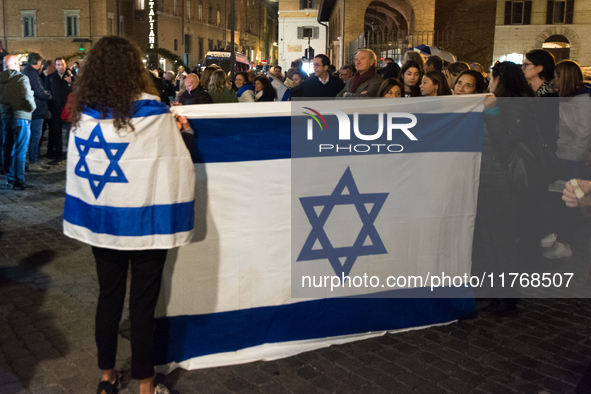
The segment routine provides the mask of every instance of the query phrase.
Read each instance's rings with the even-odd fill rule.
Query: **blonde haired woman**
[[[202,86],[208,91],[209,81],[211,77],[211,76],[218,68],[214,67],[214,65],[211,65],[207,67],[202,71],[200,78]]]
[[[228,103],[239,102],[236,93],[232,90],[228,88],[226,82],[227,78],[225,72],[222,70],[217,70],[213,72],[210,78],[208,88],[208,92],[212,98],[214,104],[219,103]]]

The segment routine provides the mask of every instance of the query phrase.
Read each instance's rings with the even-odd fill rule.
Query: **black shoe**
[[[13,188],[13,184],[9,183],[5,183],[7,184],[0,185],[0,189],[7,190],[7,189],[11,189]]]
[[[13,190],[22,190],[35,189],[35,187],[33,185],[25,183],[16,183],[12,186]]]
[[[58,165],[63,161],[60,159],[56,159],[52,161],[47,163],[47,164],[52,165]]]
[[[114,383],[111,383],[107,381],[101,381],[98,386],[97,393],[98,394],[116,394],[119,392],[120,384],[120,378],[118,373],[116,379]]]
[[[478,312],[479,315],[483,317],[489,317],[498,318],[506,316],[518,316],[518,310],[515,304],[503,302],[499,300],[495,300],[485,307],[481,308]]]

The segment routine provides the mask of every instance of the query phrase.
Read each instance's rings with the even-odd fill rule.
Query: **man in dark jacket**
[[[175,89],[175,75],[172,71],[168,71],[165,73],[165,77],[163,81],[163,96],[160,100],[166,104],[170,104],[171,101],[173,101],[176,94]]]
[[[315,56],[313,63],[314,71],[314,76],[309,77],[305,82],[303,86],[303,97],[336,97],[339,92],[344,88],[344,84],[341,79],[329,73],[330,60],[324,53],[319,55]]]
[[[155,87],[161,100],[161,102],[165,102],[163,96],[164,86],[163,81],[159,76],[158,71],[159,70],[155,69],[150,71],[150,74]]]
[[[56,72],[47,76],[45,83],[45,89],[51,94],[52,98],[49,102],[49,110],[51,114],[50,128],[47,153],[48,157],[56,159],[49,164],[57,164],[62,160],[63,150],[62,144],[63,136],[62,131],[63,123],[61,116],[63,110],[67,102],[68,96],[71,93],[74,80],[70,70],[66,68],[66,62],[61,58],[55,58],[55,64]]]
[[[28,55],[28,63],[22,73],[28,77],[32,89],[34,93],[36,108],[32,114],[31,127],[31,135],[29,145],[29,171],[41,171],[47,167],[39,162],[39,147],[43,126],[44,120],[47,114],[48,108],[48,101],[52,98],[50,94],[44,90],[42,82],[39,74],[42,64],[41,56],[37,53],[33,52]]]
[[[33,94],[28,78],[20,73],[20,67],[16,56],[9,55],[4,58],[4,71],[0,73],[0,111],[2,120],[3,140],[3,168],[6,175],[7,186],[16,190],[23,190],[34,187],[25,183],[25,164],[30,135],[31,114],[36,108]]]
[[[398,78],[400,71],[400,67],[397,63],[396,64],[392,58],[388,58],[384,59],[385,66],[377,72],[379,73],[377,74],[381,74],[383,79],[385,80],[389,78]]]
[[[186,105],[214,103],[210,95],[204,89],[199,83],[199,77],[195,74],[188,74],[185,79],[185,84],[186,90],[182,94],[179,99],[179,104]]]

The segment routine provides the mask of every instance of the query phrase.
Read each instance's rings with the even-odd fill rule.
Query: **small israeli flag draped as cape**
[[[63,225],[65,235],[94,246],[123,250],[167,249],[191,243],[194,224],[194,197],[195,179],[194,164],[168,107],[158,101],[156,96],[143,94],[135,104],[131,120],[135,130],[115,130],[111,114],[100,117],[98,111],[86,108],[79,125],[71,130],[68,151],[66,194]]]

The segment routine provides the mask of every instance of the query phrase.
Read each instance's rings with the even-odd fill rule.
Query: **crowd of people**
[[[394,98],[489,93],[483,100],[485,124],[473,248],[473,272],[518,272],[522,261],[537,256],[544,246],[544,258],[570,257],[573,224],[581,220],[581,213],[566,207],[559,194],[548,191],[548,182],[524,186],[516,184],[509,171],[509,163],[520,145],[539,137],[557,154],[562,172],[551,182],[588,176],[586,163],[591,143],[591,113],[588,100],[576,100],[591,97],[591,85],[584,82],[582,71],[577,62],[566,60],[556,63],[551,53],[540,48],[528,52],[521,65],[506,61],[496,63],[488,76],[478,63],[455,62],[447,65],[437,55],[426,58],[414,51],[407,52],[400,66],[388,58],[380,69],[375,52],[364,48],[355,55],[355,65],[345,65],[337,71],[326,55],[315,55],[312,76],[304,72],[302,60],[295,60],[284,74],[279,66],[262,75],[254,71],[237,73],[232,82],[223,70],[216,66],[177,72],[145,71],[138,48],[121,37],[105,37],[98,42],[90,53],[83,69],[76,62],[69,70],[61,57],[44,63],[38,53],[31,53],[22,72],[16,56],[4,56],[4,70],[0,75],[0,108],[3,128],[2,169],[6,178],[5,188],[24,190],[31,187],[24,179],[28,152],[28,171],[43,171],[46,165],[40,162],[40,145],[45,123],[48,129],[47,155],[53,165],[62,161],[62,132],[72,122],[78,135],[92,135],[96,123],[113,126],[108,138],[134,147],[165,133],[170,154],[190,168],[186,179],[195,178],[187,148],[191,146],[192,132],[186,118],[171,115],[168,106],[219,103],[267,102],[301,98],[374,97]],[[166,393],[166,389],[154,384],[152,348],[145,345],[153,341],[153,316],[167,250],[190,242],[191,227],[164,240],[154,237],[135,245],[113,244],[101,233],[66,232],[71,236],[93,245],[100,285],[96,333],[100,369],[103,373],[98,393],[116,393],[120,378],[114,368],[117,346],[117,330],[123,307],[128,263],[132,268],[132,377],[140,382],[140,393]],[[479,311],[485,316],[503,316],[517,313],[519,294],[517,290],[510,298],[495,298]],[[180,196],[190,181],[169,183],[162,177],[133,191],[151,196],[155,190],[177,188]],[[591,182],[580,182],[585,196],[578,199],[568,182],[563,197],[570,207],[591,205]],[[145,123],[137,112],[139,99],[160,115],[163,126],[157,129]],[[68,172],[68,185],[89,182],[76,171]],[[119,201],[121,196],[106,189],[100,191],[102,201]],[[119,219],[106,211],[100,219],[116,228]],[[68,155],[77,160],[88,151],[70,149]],[[143,158],[156,166],[161,158],[156,156]],[[108,68],[124,60],[127,66],[118,70]],[[64,214],[65,221],[73,220],[69,214]],[[557,99],[539,101],[536,97]],[[98,204],[95,197],[89,204]],[[139,138],[129,138],[131,132]]]
[[[233,83],[225,78],[225,85],[212,82],[210,75],[224,73],[210,66],[202,72],[204,98],[201,103],[269,101],[292,99],[367,97],[398,98],[480,94],[488,93],[485,103],[485,128],[473,252],[473,272],[517,271],[522,263],[542,256],[553,260],[572,256],[571,244],[575,226],[582,221],[580,212],[566,209],[559,193],[548,191],[549,183],[530,185],[525,188],[515,185],[507,165],[520,147],[540,138],[557,154],[561,168],[558,183],[585,176],[587,157],[591,143],[591,112],[585,109],[589,101],[576,99],[591,96],[591,85],[584,82],[582,70],[575,61],[565,60],[556,63],[553,54],[540,48],[526,53],[522,65],[507,61],[495,63],[488,75],[480,64],[460,61],[446,64],[440,56],[430,56],[426,59],[419,52],[407,51],[400,66],[391,59],[384,59],[383,67],[379,68],[376,54],[370,49],[362,49],[355,55],[355,65],[346,65],[337,71],[325,54],[316,55],[312,63],[313,74],[304,73],[302,60],[294,60],[284,74],[279,66],[272,68],[267,75],[256,75],[255,71],[238,74]],[[517,313],[518,291],[509,298],[497,298],[480,310],[483,315],[499,316]],[[186,90],[177,96],[178,104],[195,104],[187,96],[187,91],[195,88],[186,80],[199,78],[195,73],[184,76]],[[531,100],[513,100],[517,98],[531,98]],[[181,73],[176,79],[183,80]],[[223,99],[220,92],[226,92]]]
[[[354,65],[345,65],[338,70],[332,65],[328,56],[321,54],[315,56],[311,64],[314,73],[305,73],[302,59],[294,60],[284,74],[280,66],[271,67],[266,74],[253,69],[248,72],[237,73],[232,81],[216,64],[203,68],[195,67],[188,72],[181,66],[176,74],[171,71],[165,72],[160,69],[151,70],[154,85],[160,93],[161,102],[171,105],[183,105],[215,103],[284,101],[292,99],[303,99],[349,97],[410,97],[485,93],[488,86],[487,76],[482,66],[477,63],[454,62],[444,67],[445,63],[439,56],[430,56],[425,60],[419,52],[409,51],[405,54],[401,67],[390,58],[383,59],[383,68],[379,68],[376,54],[372,50],[362,49],[356,54]]]
[[[6,183],[0,187],[17,190],[25,190],[35,187],[25,182],[25,170],[33,172],[42,172],[52,165],[58,165],[63,159],[63,137],[64,129],[69,130],[68,110],[66,109],[80,65],[77,61],[69,69],[63,57],[43,62],[41,56],[37,53],[33,52],[28,55],[27,63],[21,67],[16,56],[8,55],[3,57],[4,70],[0,75],[0,107],[2,114],[2,133],[0,155],[1,161],[0,172],[6,176]],[[42,136],[47,128],[47,163],[40,162],[40,151]]]

